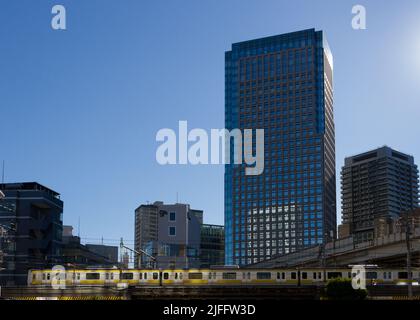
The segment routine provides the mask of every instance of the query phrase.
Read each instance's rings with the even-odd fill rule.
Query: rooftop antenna
[[[2,164],[2,184],[4,184],[4,180],[5,170],[5,162],[3,159]]]

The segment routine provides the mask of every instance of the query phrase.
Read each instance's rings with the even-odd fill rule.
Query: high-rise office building
[[[0,222],[7,230],[7,239],[4,249],[3,265],[0,266],[0,285],[23,285],[27,283],[27,273],[29,269],[41,269],[61,263],[62,259],[61,252],[63,227],[62,222],[63,203],[58,193],[36,182],[14,183],[0,184],[0,188],[5,196],[0,202]]]
[[[372,240],[376,236],[374,233],[375,227],[374,223],[377,218],[384,218],[393,219],[398,217],[401,213],[418,207],[419,195],[418,169],[414,162],[413,157],[394,150],[387,146],[354,156],[346,158],[341,174],[342,184],[342,211],[343,229],[348,229],[348,235],[352,235],[356,243]]]
[[[273,256],[297,251],[304,247],[321,243],[336,233],[335,139],[333,112],[333,59],[323,31],[307,30],[232,44],[232,50],[225,53],[225,125],[228,130],[239,129],[264,129],[264,172],[257,176],[245,175],[245,165],[227,164],[225,170],[225,263],[242,265],[259,262]],[[230,156],[233,160],[233,143]]]

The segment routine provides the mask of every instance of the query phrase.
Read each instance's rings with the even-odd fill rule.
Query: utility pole
[[[411,255],[412,257],[411,248],[411,224],[414,211],[414,209],[401,213],[399,220],[399,226],[403,226],[405,234],[405,239],[407,251],[406,261],[407,283],[408,295],[409,299],[413,299],[412,278],[412,266]]]
[[[412,282],[411,259],[411,242],[410,238],[411,232],[411,218],[410,220],[411,215],[411,211],[406,213],[405,222],[406,245],[407,247],[407,268],[408,288],[408,295],[409,299],[413,299]]]
[[[146,255],[151,261],[150,262],[150,263],[153,269],[154,268],[156,267],[156,257],[153,256],[141,249],[138,250],[132,249],[124,245],[123,240],[123,238],[121,238],[120,244],[120,248],[123,249],[125,249],[141,257],[142,254]],[[139,267],[140,269],[140,265],[135,267]]]

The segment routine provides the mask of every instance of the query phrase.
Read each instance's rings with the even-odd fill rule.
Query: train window
[[[183,278],[183,273],[180,273],[179,276],[180,280],[184,279]]]
[[[366,272],[366,279],[377,279],[377,272]]]
[[[175,278],[177,281],[178,277],[178,273],[175,273]]]
[[[387,273],[385,271],[383,274],[383,278],[386,279],[387,279]]]
[[[341,278],[342,277],[342,273],[340,272],[329,272],[327,273],[327,277],[328,279],[332,279]]]
[[[320,271],[318,274],[318,278],[321,279],[322,279],[322,273]]]
[[[100,278],[100,273],[86,273],[86,279],[89,280],[99,280]]]
[[[124,280],[132,280],[134,276],[133,273],[122,273],[121,275],[121,279]]]
[[[317,279],[317,273],[315,272],[313,272],[313,279]]]
[[[348,278],[351,279],[352,278],[351,273],[352,272],[348,272]]]
[[[280,272],[277,272],[277,280],[280,280],[281,276],[280,278]]]
[[[145,271],[144,275],[144,279],[147,280],[147,273]]]
[[[252,279],[251,278],[251,273],[249,272],[248,271],[247,276],[248,280]]]
[[[388,272],[388,278],[391,279],[392,279],[392,275],[391,272]]]
[[[408,279],[408,273],[406,272],[398,272],[398,279]]]
[[[139,273],[139,280],[142,280],[143,278],[143,274],[141,273]]]
[[[168,280],[169,278],[169,273],[165,272],[163,275],[163,279]]]
[[[223,274],[223,279],[226,280],[236,280],[237,275],[235,274],[237,273],[231,272],[226,272],[224,273]]]
[[[114,273],[111,273],[110,277],[112,281],[114,278]]]
[[[282,272],[282,279],[285,280],[286,276],[285,272]]]
[[[106,273],[105,275],[105,279],[108,280],[109,280],[109,273]]]
[[[264,280],[271,279],[271,273],[269,272],[257,272],[257,279],[260,280]]]
[[[295,280],[297,277],[296,276],[296,272],[292,272],[291,275],[291,279]]]
[[[46,274],[42,274],[42,280],[45,280],[46,278]]]
[[[78,273],[76,274],[77,280],[80,280],[80,273]]]
[[[74,272],[72,275],[72,279],[75,280],[76,276],[76,274]]]
[[[32,280],[33,282],[36,278],[36,275],[34,274],[32,274]]]
[[[308,276],[307,272],[302,272],[302,279],[306,279],[305,280],[309,277]]]
[[[200,272],[191,272],[193,273],[189,273],[188,276],[189,279],[201,279],[203,278],[203,274]]]
[[[47,273],[47,280],[50,280],[50,273]]]
[[[154,272],[153,275],[153,280],[155,280],[159,279],[159,274],[156,272]]]

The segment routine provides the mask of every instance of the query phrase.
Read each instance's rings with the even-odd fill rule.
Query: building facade
[[[220,265],[224,265],[225,241],[224,226],[218,225],[203,224],[201,227],[200,248],[200,268],[209,268],[212,266]]]
[[[58,193],[42,185],[35,182],[28,183],[16,183],[0,184],[0,188],[3,192],[5,196],[0,202],[0,225],[6,226],[8,230],[7,237],[7,245],[3,253],[3,266],[4,270],[0,271],[0,284],[7,285],[25,285],[27,282],[27,273],[29,269],[45,268],[61,262],[62,227],[62,222],[63,202],[61,201]]]
[[[419,191],[418,170],[413,157],[397,151],[385,146],[381,148],[351,157],[346,158],[341,174],[342,186],[342,217],[343,225],[347,227],[349,234],[353,236],[356,243],[372,240],[375,236],[375,230],[380,231],[375,225],[376,218],[394,219],[404,212],[418,207],[419,199]]]
[[[142,205],[135,210],[135,250],[145,252],[156,258],[156,266],[160,268],[184,268],[199,267],[200,235],[200,230],[203,220],[203,212],[200,210],[192,210],[188,204],[165,204],[162,202],[156,202],[151,205]],[[135,256],[135,265],[143,268],[152,266],[151,258],[144,254]]]
[[[264,129],[264,172],[258,176],[246,176],[244,165],[227,164],[225,168],[225,264],[246,265],[268,259],[274,255],[291,253],[311,245],[322,243],[331,235],[335,237],[336,225],[335,145],[333,109],[333,59],[323,32],[311,29],[302,31],[232,44],[232,50],[225,53],[225,125],[228,130],[239,129]],[[233,159],[233,144],[229,158]]]

